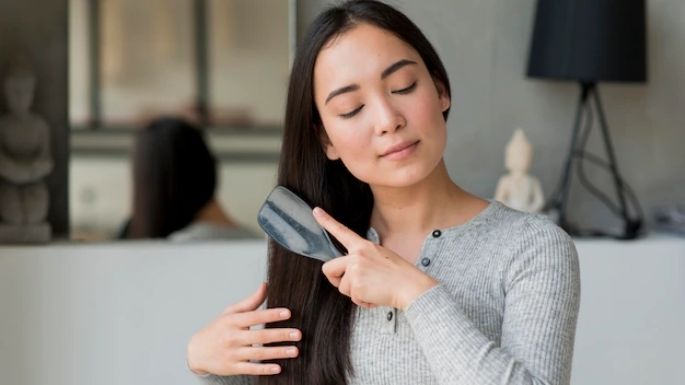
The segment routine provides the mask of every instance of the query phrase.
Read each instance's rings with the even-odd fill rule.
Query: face
[[[354,176],[371,185],[399,187],[412,185],[426,178],[441,160],[446,142],[446,125],[442,113],[450,107],[450,101],[442,85],[432,78],[418,52],[390,32],[368,24],[360,24],[329,42],[319,53],[314,68],[314,99],[323,124],[325,134],[322,140],[327,157],[332,160],[340,159]]]

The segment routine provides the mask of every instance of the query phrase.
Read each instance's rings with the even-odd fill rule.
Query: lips
[[[407,141],[401,142],[388,148],[385,152],[380,155],[380,157],[383,157],[391,155],[395,153],[398,153],[408,148],[413,146],[419,142],[418,140],[414,141]]]

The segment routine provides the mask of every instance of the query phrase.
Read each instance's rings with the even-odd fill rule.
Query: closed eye
[[[414,82],[409,86],[400,90],[392,91],[394,94],[407,94],[411,92],[416,88],[417,82]]]
[[[358,113],[364,106],[363,104],[357,108],[347,113],[341,114],[339,116],[345,119],[351,118],[352,117]]]

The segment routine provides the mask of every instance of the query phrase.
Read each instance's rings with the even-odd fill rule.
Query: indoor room
[[[628,385],[678,382],[685,338],[685,29],[685,2],[676,0],[97,0],[0,1],[0,383],[17,385],[334,383],[359,384],[587,384]]]

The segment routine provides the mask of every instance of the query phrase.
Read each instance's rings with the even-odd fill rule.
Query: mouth
[[[413,141],[400,143],[391,147],[379,157],[383,158],[394,159],[399,159],[403,158],[413,152],[420,140]]]

